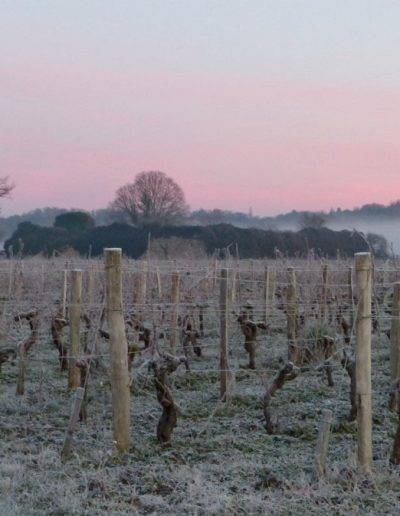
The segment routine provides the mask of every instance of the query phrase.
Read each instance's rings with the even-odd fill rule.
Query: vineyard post
[[[277,273],[276,268],[273,268],[270,275],[270,315],[273,316],[274,312],[275,295],[276,291],[276,279]]]
[[[288,276],[287,299],[287,328],[288,350],[288,359],[294,363],[298,362],[299,354],[299,349],[296,342],[297,310],[297,295],[296,274],[293,267],[289,267],[287,270]]]
[[[81,316],[82,294],[82,270],[74,269],[71,274],[71,293],[69,314],[70,318],[70,336],[69,359],[69,370],[68,385],[69,389],[75,389],[80,386],[80,370],[76,367],[76,363],[80,350],[80,324]]]
[[[146,300],[147,290],[147,268],[148,264],[146,261],[142,261],[140,265],[140,270],[138,276],[138,301],[139,307],[144,304],[145,304]]]
[[[324,262],[322,269],[322,278],[323,282],[322,289],[322,299],[321,314],[321,318],[323,322],[326,322],[327,314],[327,308],[328,286],[328,265]]]
[[[41,264],[41,295],[44,295],[45,289],[45,271],[44,264]]]
[[[326,462],[328,451],[330,435],[332,421],[333,419],[333,414],[331,410],[324,409],[322,412],[322,416],[319,428],[316,450],[315,459],[315,473],[318,479],[326,474]]]
[[[233,267],[232,274],[231,295],[231,300],[232,306],[236,301],[236,293],[237,277],[238,273],[236,269],[234,268]]]
[[[61,453],[61,458],[63,462],[69,458],[71,451],[72,440],[74,431],[77,424],[82,403],[84,396],[85,389],[82,387],[78,387],[75,392],[75,396],[71,410],[69,421]]]
[[[357,406],[358,440],[358,464],[360,471],[366,474],[370,473],[372,468],[372,411],[371,388],[371,305],[372,279],[371,254],[365,252],[355,254],[356,281],[358,304],[356,322],[356,384]]]
[[[353,268],[350,266],[348,269],[348,293],[350,308],[350,314],[351,312],[350,318],[350,322],[351,328],[353,328],[354,320],[354,307],[355,309],[354,302],[353,281]]]
[[[61,315],[65,320],[66,316],[67,299],[68,275],[67,270],[64,270],[63,273],[62,293],[61,294]]]
[[[268,321],[269,310],[270,288],[270,271],[268,267],[266,265],[264,273],[264,322],[267,323]]]
[[[251,288],[253,288],[253,283],[255,279],[255,273],[254,260],[250,259],[250,271],[251,281],[252,283]]]
[[[171,304],[172,305],[170,343],[170,348],[173,353],[175,353],[176,348],[178,341],[179,330],[178,327],[179,300],[180,296],[180,277],[178,272],[175,270],[172,274]]]
[[[131,446],[130,427],[130,394],[128,364],[128,349],[123,312],[122,295],[122,274],[121,270],[122,252],[120,248],[104,248],[106,280],[106,307],[107,319],[110,337],[110,358],[111,362],[110,373],[112,400],[113,422],[113,433],[118,451],[123,452],[128,451]]]
[[[93,268],[90,267],[88,270],[88,300],[89,308],[91,308],[94,302],[94,273]]]
[[[394,284],[394,288],[392,306],[392,315],[390,335],[391,347],[390,361],[391,363],[391,378],[393,383],[400,378],[400,283],[398,282]]]
[[[230,377],[228,357],[228,346],[229,348],[228,339],[228,270],[224,268],[221,270],[220,281],[220,397],[222,401],[226,401],[230,395],[229,388],[230,390]]]
[[[217,277],[218,259],[215,255],[212,266],[212,292],[214,293],[216,285]]]
[[[157,286],[158,292],[158,297],[159,301],[162,301],[162,285],[160,271],[158,266],[156,269]]]

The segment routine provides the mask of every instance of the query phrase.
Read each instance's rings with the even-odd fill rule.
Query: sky
[[[143,170],[163,170],[183,187],[190,208],[217,208],[271,215],[296,209],[314,210],[357,206],[372,202],[388,203],[400,197],[400,0],[389,0],[0,0],[0,176],[9,176],[16,186],[11,199],[0,201],[3,216],[47,206],[94,209],[108,206],[118,188]]]

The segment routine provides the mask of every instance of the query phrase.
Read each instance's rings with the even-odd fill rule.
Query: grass
[[[0,514],[8,515],[193,514],[397,514],[400,506],[400,489],[399,470],[388,465],[397,419],[387,408],[389,385],[389,340],[374,338],[373,367],[373,400],[374,474],[370,480],[356,474],[356,424],[346,421],[349,410],[348,376],[337,363],[334,369],[335,386],[331,389],[325,384],[320,372],[312,365],[277,393],[272,403],[274,414],[278,415],[279,429],[277,435],[266,435],[260,399],[265,387],[279,368],[279,358],[287,355],[284,333],[276,332],[271,336],[260,335],[256,361],[261,370],[251,371],[243,367],[247,361],[240,332],[235,330],[231,339],[231,366],[236,372],[235,391],[227,404],[218,403],[219,382],[218,369],[218,338],[211,334],[207,339],[203,358],[192,358],[191,372],[179,369],[172,378],[172,389],[182,413],[170,444],[162,446],[156,442],[155,431],[160,412],[151,379],[145,368],[137,376],[133,367],[132,421],[133,451],[121,456],[116,454],[113,444],[110,393],[104,371],[91,369],[87,423],[78,425],[75,433],[72,459],[63,465],[60,454],[73,397],[67,392],[67,375],[59,372],[57,355],[45,331],[31,355],[36,359],[28,364],[25,396],[15,397],[16,364],[4,364],[0,379]],[[317,482],[313,476],[314,451],[320,414],[323,408],[332,408],[335,416],[328,457],[328,475]],[[14,329],[17,337],[23,330]],[[215,326],[215,321],[210,319],[207,323]]]

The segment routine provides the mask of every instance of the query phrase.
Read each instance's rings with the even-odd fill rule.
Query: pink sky
[[[169,49],[166,60],[129,58],[129,52],[98,57],[93,49],[88,52],[85,41],[73,40],[71,49],[54,28],[50,35],[58,44],[54,51],[46,40],[31,49],[27,40],[9,44],[1,61],[0,85],[2,116],[0,123],[1,148],[0,153],[1,175],[9,175],[16,184],[13,198],[2,202],[3,214],[15,213],[46,206],[75,207],[90,209],[104,207],[112,200],[115,190],[143,170],[159,169],[172,176],[184,188],[190,207],[218,208],[246,211],[252,206],[254,214],[265,215],[296,209],[329,209],[333,207],[351,207],[371,202],[387,203],[400,197],[400,144],[400,90],[395,81],[365,80],[355,74],[332,77],[332,73],[294,73],[290,70],[266,70],[262,67],[208,67],[196,61],[172,62]],[[37,33],[28,33],[34,42]],[[373,61],[366,68],[375,70]]]

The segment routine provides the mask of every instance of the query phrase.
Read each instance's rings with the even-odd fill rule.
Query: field
[[[357,471],[357,421],[350,421],[350,377],[341,363],[344,349],[354,347],[354,318],[356,314],[356,292],[348,278],[352,261],[340,259],[322,264],[319,259],[262,261],[123,261],[123,296],[128,342],[134,358],[130,372],[132,449],[127,453],[117,454],[113,438],[107,326],[104,316],[104,261],[67,258],[14,260],[0,262],[0,285],[2,294],[1,351],[9,350],[0,372],[0,514],[6,514],[216,514],[398,514],[400,505],[399,467],[389,463],[399,417],[387,407],[391,386],[389,330],[391,323],[392,284],[400,279],[400,265],[396,262],[375,263],[373,295],[372,383],[373,403],[373,475],[363,475]],[[55,316],[69,320],[72,269],[83,269],[83,288],[80,356],[86,357],[86,421],[79,421],[74,431],[71,454],[64,462],[60,457],[76,392],[68,388],[68,370],[60,371],[59,355],[51,331]],[[171,352],[171,341],[176,338],[175,354],[187,359],[169,377],[170,391],[180,412],[170,442],[160,443],[155,433],[162,410],[157,398],[153,364],[163,352]],[[288,328],[295,332],[296,349],[300,349],[297,377],[285,383],[272,399],[273,432],[266,432],[262,396],[288,358]],[[221,268],[228,268],[228,358],[232,379],[226,402],[220,399]],[[334,412],[325,476],[315,477],[315,452],[321,413],[325,408]],[[21,315],[37,309],[37,338],[27,354],[23,394],[16,394],[22,359],[11,352],[30,335],[28,320]],[[257,332],[253,368],[249,368],[249,353],[244,346],[246,323]],[[296,280],[294,303],[295,325],[292,329],[288,300],[291,286],[288,266],[293,267]],[[180,280],[179,303],[174,302],[171,286],[177,270]],[[69,324],[60,331],[60,337],[68,348]],[[328,364],[335,384],[329,387],[325,373]],[[325,342],[332,344],[330,355],[318,349]],[[64,276],[67,280],[67,305],[63,306]],[[267,290],[265,268],[269,271]]]

